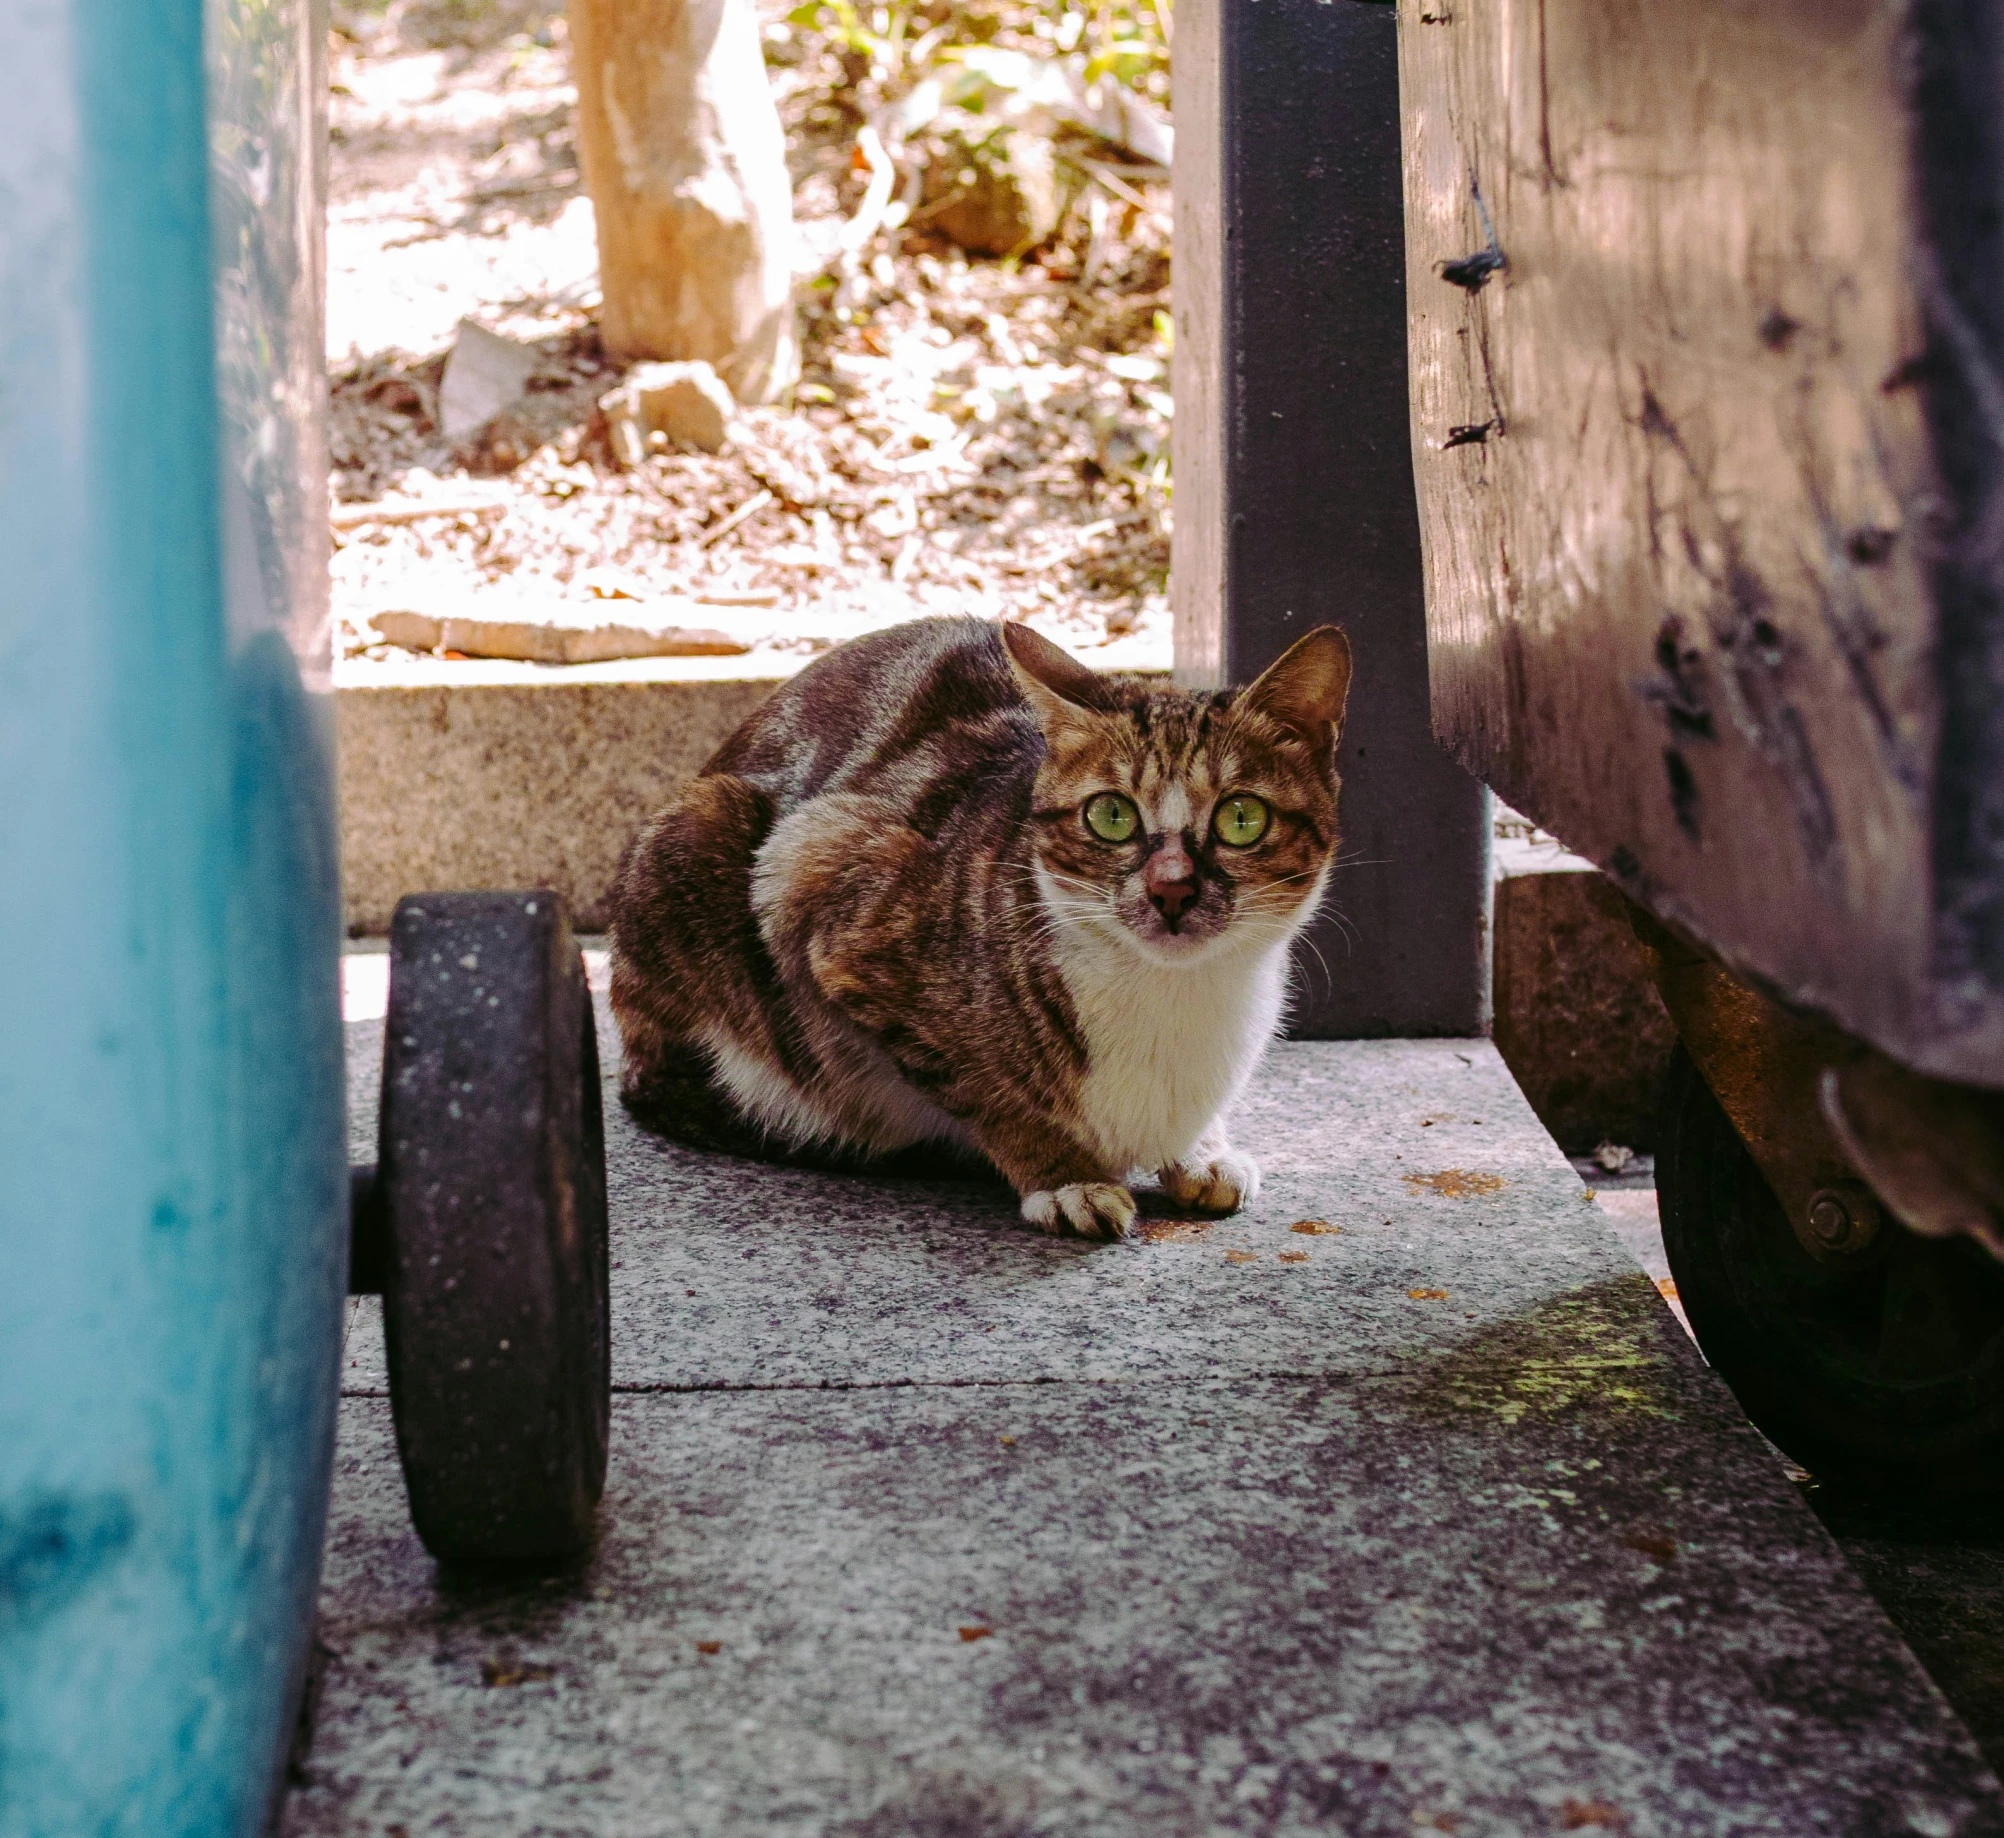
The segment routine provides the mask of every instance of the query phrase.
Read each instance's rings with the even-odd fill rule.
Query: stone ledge
[[[436,888],[550,887],[565,894],[582,929],[602,930],[618,855],[637,826],[697,770],[782,678],[778,676],[665,680],[626,676],[581,680],[507,680],[341,687],[336,696],[345,916],[351,934],[383,931],[403,893]]]
[[[403,893],[436,889],[549,887],[564,893],[582,930],[603,930],[617,857],[637,826],[696,772],[767,694],[811,660],[811,654],[758,647],[743,657],[666,657],[560,667],[515,662],[412,655],[345,660],[335,674],[345,919],[350,935],[382,933]],[[1167,647],[1161,634],[1139,634],[1084,654],[1098,670],[1167,674]]]

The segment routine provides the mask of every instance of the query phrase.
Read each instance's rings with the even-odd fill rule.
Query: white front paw
[[[1082,1183],[1033,1192],[1022,1197],[1021,1217],[1052,1235],[1072,1234],[1089,1239],[1119,1240],[1128,1237],[1136,1216],[1136,1203],[1126,1187],[1112,1183]]]
[[[1166,1194],[1177,1204],[1201,1212],[1231,1213],[1256,1200],[1260,1189],[1260,1171],[1254,1159],[1231,1150],[1211,1158],[1198,1157],[1162,1168],[1159,1179]]]

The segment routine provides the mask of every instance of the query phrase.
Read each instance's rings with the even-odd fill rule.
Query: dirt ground
[[[1168,662],[1169,200],[1166,173],[1102,145],[1057,150],[1067,206],[1055,236],[1019,261],[971,257],[922,226],[880,232],[848,285],[810,270],[798,284],[803,378],[781,404],[745,410],[723,453],[667,452],[627,470],[612,455],[596,405],[622,375],[598,344],[594,220],[578,174],[563,12],[526,0],[398,0],[335,8],[328,318],[334,500],[341,505],[475,492],[500,501],[501,510],[340,531],[332,566],[338,649],[354,668],[386,655],[367,623],[382,610],[495,614],[611,593],[714,595],[740,604],[712,620],[760,647],[802,652],[917,613],[962,611],[1029,619],[1098,663]],[[788,139],[797,221],[811,227],[853,214],[866,188],[856,132],[897,78],[768,2],[762,9],[769,74]],[[438,385],[461,317],[536,346],[542,363],[520,408],[456,446],[438,428]],[[1050,52],[1052,7],[969,13],[942,6],[934,43],[964,32],[991,44]]]

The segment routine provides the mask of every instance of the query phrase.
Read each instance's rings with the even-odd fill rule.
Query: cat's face
[[[1334,627],[1310,633],[1243,695],[1152,691],[1102,680],[1023,627],[1004,628],[1011,661],[1044,733],[1047,751],[1034,792],[1035,851],[1040,892],[1054,924],[1086,927],[1138,948],[1156,961],[1193,964],[1218,949],[1270,946],[1290,934],[1319,896],[1336,838],[1337,780],[1332,759],[1351,672],[1348,643]]]

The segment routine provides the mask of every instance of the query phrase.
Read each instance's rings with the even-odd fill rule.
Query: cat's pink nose
[[[1152,903],[1165,919],[1173,924],[1196,894],[1193,862],[1178,840],[1164,845],[1149,858],[1144,869],[1144,885]]]

